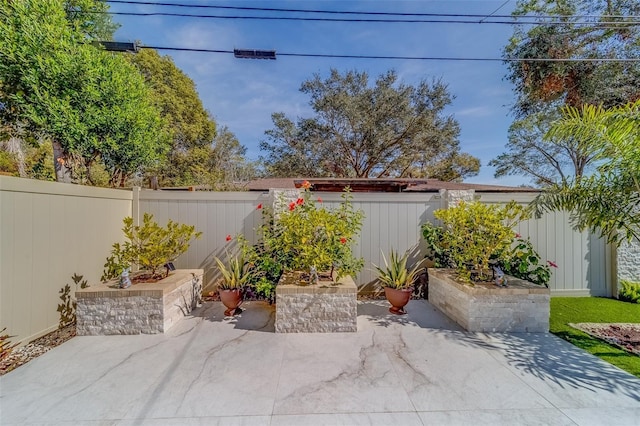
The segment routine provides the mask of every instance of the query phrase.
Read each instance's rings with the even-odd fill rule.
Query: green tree
[[[594,154],[589,145],[572,138],[544,137],[553,121],[560,118],[560,111],[553,107],[548,109],[532,114],[521,120],[517,120],[509,127],[507,150],[490,161],[488,165],[496,167],[495,176],[499,177],[509,175],[525,175],[531,177],[535,185],[546,186],[584,175],[592,169]]]
[[[63,4],[67,20],[89,39],[94,40],[112,40],[114,32],[119,28],[119,24],[114,23],[108,13],[109,9],[107,2],[96,0],[65,0]]]
[[[246,147],[242,145],[234,134],[224,125],[220,130],[214,139],[213,148],[213,163],[211,168],[217,172],[219,177],[216,189],[227,190],[232,190],[242,188],[242,186],[259,175],[257,163],[246,158]]]
[[[570,139],[554,140],[544,136],[553,121],[559,117],[558,109],[565,105],[579,107],[584,104],[602,105],[606,108],[621,105],[640,98],[640,62],[585,62],[524,61],[507,63],[508,71],[506,78],[513,83],[516,97],[512,112],[516,119],[510,128],[507,150],[489,163],[496,168],[496,177],[515,174],[529,176],[539,185],[548,185],[583,175],[593,164],[593,156],[582,144]],[[593,58],[626,59],[640,58],[640,27],[633,23],[634,17],[640,14],[640,3],[626,0],[519,0],[513,16],[539,17],[536,26],[517,26],[504,52],[504,57],[567,59],[586,59]],[[555,17],[551,25],[548,16]],[[588,20],[585,15],[597,17]]]
[[[440,81],[422,81],[416,86],[402,84],[393,70],[379,76],[371,87],[367,72],[349,71],[343,74],[333,68],[328,78],[324,80],[318,75],[303,83],[300,90],[311,97],[310,103],[315,113],[315,117],[299,119],[296,124],[281,113],[273,114],[274,128],[266,132],[267,140],[261,143],[261,149],[268,154],[263,158],[269,174],[276,176],[295,176],[378,177],[420,175],[451,180],[477,174],[480,165],[467,155],[459,155],[459,124],[450,116],[444,115],[444,109],[451,101],[446,85]],[[440,171],[439,165],[442,161],[450,162],[442,176],[431,174]]]
[[[216,134],[216,125],[210,115],[205,109],[196,90],[195,83],[181,70],[177,67],[170,56],[161,56],[154,49],[143,49],[135,55],[130,56],[130,60],[139,70],[150,87],[154,103],[160,110],[166,126],[172,140],[172,153],[195,147],[209,146]]]
[[[141,74],[120,55],[109,53],[86,43],[86,34],[69,24],[63,2],[59,0],[26,0],[19,2],[3,1],[0,5],[0,88],[0,102],[3,107],[0,112],[3,128],[18,129],[24,126],[32,132],[41,134],[52,140],[57,180],[68,181],[74,176],[92,183],[92,169],[97,163],[109,173],[111,186],[120,186],[132,175],[155,163],[164,151],[165,144],[159,113],[149,100],[149,95]]]
[[[592,145],[598,165],[592,174],[579,177],[561,184],[551,186],[536,198],[533,204],[538,215],[546,211],[564,210],[571,211],[574,224],[578,229],[589,229],[593,232],[598,232],[610,242],[618,243],[624,239],[640,238],[640,100],[620,107],[604,108],[600,106],[586,105],[579,109],[568,106],[563,109],[561,119],[553,124],[547,134],[548,138],[571,138]]]
[[[245,158],[246,149],[226,126],[216,133],[216,124],[202,104],[193,81],[177,67],[169,56],[160,56],[155,50],[145,49],[130,58],[144,76],[152,91],[154,103],[160,110],[172,143],[165,162],[152,172],[163,186],[203,185],[216,189],[229,189],[235,187],[234,183],[251,179],[255,174],[255,166]]]

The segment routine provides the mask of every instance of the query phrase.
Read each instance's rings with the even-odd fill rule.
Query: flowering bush
[[[323,206],[319,208],[312,198],[309,189],[303,186],[304,190],[300,198],[290,203],[287,210],[279,214],[277,220],[273,221],[273,226],[268,243],[273,250],[287,254],[285,268],[309,271],[312,267],[319,271],[325,271],[336,272],[338,278],[350,274],[356,273],[363,268],[363,259],[354,258],[351,245],[361,229],[364,216],[362,210],[355,210],[351,203],[351,196],[348,188],[342,196],[343,200],[339,208],[331,210]]]
[[[340,207],[334,210],[317,205],[322,203],[320,198],[314,201],[309,190],[310,186],[306,181],[303,185],[304,191],[299,198],[289,203],[283,203],[283,210],[276,213],[271,208],[264,208],[260,203],[256,209],[262,211],[263,223],[258,230],[259,241],[255,244],[251,244],[242,236],[238,236],[237,241],[249,265],[250,276],[248,281],[258,295],[271,302],[274,298],[276,285],[285,270],[304,270],[309,272],[312,267],[321,272],[325,271],[336,272],[337,278],[358,272],[364,266],[364,261],[354,257],[351,245],[362,227],[363,212],[353,208],[349,191],[345,191]]]

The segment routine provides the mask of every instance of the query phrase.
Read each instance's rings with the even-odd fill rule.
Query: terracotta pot
[[[243,311],[238,307],[243,303],[243,298],[242,289],[236,288],[234,289],[222,289],[219,291],[220,299],[227,309],[224,313],[226,317],[236,315]]]
[[[392,314],[402,315],[407,313],[403,308],[409,301],[413,292],[414,288],[412,287],[404,289],[396,289],[389,287],[384,287],[385,295],[387,299],[392,306],[389,310]]]

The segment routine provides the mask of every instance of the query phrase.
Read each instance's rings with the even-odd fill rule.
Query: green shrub
[[[496,255],[496,260],[498,265],[505,273],[515,277],[529,281],[535,284],[547,286],[551,276],[551,271],[550,267],[557,267],[556,263],[549,261],[543,263],[539,255],[531,243],[530,239],[525,240],[517,236],[515,244]]]
[[[289,204],[281,203],[286,210],[277,212],[270,208],[263,208],[262,203],[256,207],[262,211],[262,224],[258,229],[258,243],[250,244],[242,234],[237,237],[237,242],[249,266],[248,284],[256,291],[257,295],[273,303],[275,296],[275,288],[284,270],[305,270],[309,273],[311,266],[320,272],[325,271],[336,272],[337,277],[357,273],[364,265],[363,259],[354,258],[351,245],[361,228],[364,215],[362,211],[354,209],[350,201],[351,197],[348,188],[343,195],[343,201],[338,209],[331,210],[320,205],[322,200],[312,200],[309,182],[304,182],[302,196]]]
[[[238,242],[241,250],[249,266],[249,276],[247,281],[249,286],[253,287],[258,297],[265,299],[272,304],[275,300],[275,288],[281,276],[287,261],[288,254],[274,250],[272,246],[267,243],[271,237],[271,232],[270,220],[268,219],[271,215],[267,208],[263,212],[263,218],[267,219],[258,230],[260,236],[260,240],[257,244],[251,245],[241,234],[238,238]]]
[[[121,274],[123,270],[136,264],[140,269],[149,271],[153,278],[161,278],[167,275],[162,273],[165,264],[172,262],[188,250],[192,238],[199,238],[202,233],[196,232],[194,226],[179,224],[169,220],[165,228],[160,226],[153,220],[153,215],[145,213],[142,226],[134,225],[131,217],[125,217],[123,231],[127,240],[124,244],[115,243],[110,256],[105,264],[102,279],[104,281],[115,278]]]
[[[361,228],[364,215],[361,210],[355,210],[352,205],[350,193],[348,187],[342,195],[343,201],[339,208],[332,210],[323,206],[319,207],[311,197],[310,191],[306,188],[301,197],[288,205],[288,209],[280,213],[273,223],[273,229],[268,244],[275,250],[288,253],[285,268],[289,269],[309,271],[312,267],[319,271],[325,271],[336,272],[338,278],[350,274],[354,274],[361,270],[364,265],[363,259],[354,257],[352,250],[352,245]]]
[[[490,261],[506,251],[512,244],[514,237],[513,226],[526,217],[524,208],[513,201],[503,206],[484,204],[477,202],[462,202],[456,206],[446,209],[435,210],[434,216],[443,222],[442,233],[435,236],[439,251],[446,254],[450,262],[458,271],[460,278],[467,282],[471,281],[472,272],[476,274],[476,279],[482,281],[491,279]],[[423,227],[423,236],[426,228],[429,236],[433,233],[428,227]]]
[[[624,301],[634,303],[640,304],[640,283],[633,282],[626,280],[620,280],[621,288],[619,294],[619,298]]]

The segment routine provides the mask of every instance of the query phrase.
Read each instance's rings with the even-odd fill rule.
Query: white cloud
[[[474,107],[466,108],[459,110],[455,112],[455,116],[481,117],[485,117],[490,116],[495,114],[495,109],[491,107],[487,106],[480,106],[478,107]]]

